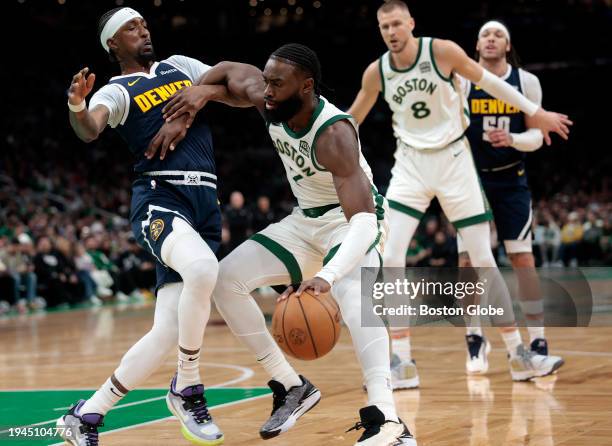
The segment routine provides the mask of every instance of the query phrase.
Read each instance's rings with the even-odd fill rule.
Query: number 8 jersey
[[[436,64],[433,53],[433,38],[420,37],[417,56],[412,66],[401,70],[393,67],[390,52],[383,54],[378,61],[382,84],[382,94],[393,113],[392,124],[395,137],[405,145],[421,150],[444,148],[462,137],[470,122],[466,101],[461,91],[457,78],[451,74],[449,78],[443,76]]]

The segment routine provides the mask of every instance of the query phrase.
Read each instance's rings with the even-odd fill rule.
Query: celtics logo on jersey
[[[310,156],[310,147],[307,141],[303,140],[301,140],[299,146],[299,150],[302,154],[306,156]]]
[[[159,219],[157,219],[150,223],[150,231],[151,237],[153,241],[157,241],[164,229],[164,224],[163,220]]]

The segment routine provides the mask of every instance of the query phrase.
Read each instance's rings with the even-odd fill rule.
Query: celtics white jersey
[[[352,124],[357,135],[357,125],[352,116],[342,111],[321,97],[317,106],[307,126],[303,129],[297,132],[292,131],[285,123],[279,124],[269,124],[268,129],[274,145],[283,163],[291,189],[301,209],[309,209],[338,203],[339,201],[331,173],[318,163],[316,159],[316,145],[318,137],[328,127],[339,120],[346,120]],[[372,184],[372,175],[371,170],[362,154],[359,144],[358,149],[360,153],[360,165]]]
[[[462,136],[469,123],[469,114],[466,101],[462,94],[458,80],[451,74],[451,78],[445,78],[436,65],[433,53],[433,38],[421,37],[419,41],[419,49],[415,62],[411,67],[400,70],[393,67],[390,52],[385,53],[379,60],[379,66],[382,83],[382,92],[385,99],[393,113],[392,124],[395,136],[406,145],[419,149],[437,149],[445,147]]]

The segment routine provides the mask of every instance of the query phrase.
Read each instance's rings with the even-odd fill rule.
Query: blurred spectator
[[[587,219],[583,225],[583,230],[582,247],[580,250],[580,256],[581,264],[586,265],[598,264],[602,260],[601,239],[602,235],[603,221],[597,218],[596,213],[590,210],[587,214]]]
[[[135,293],[135,297],[142,297],[142,290],[149,290],[155,287],[156,283],[155,262],[154,258],[140,247],[135,238],[130,237],[125,250],[116,261],[120,271],[118,275],[118,297],[125,299],[129,295]]]
[[[100,242],[96,236],[90,235],[84,239],[84,245],[87,253],[93,261],[95,267],[90,273],[97,286],[97,295],[100,297],[109,297],[113,295],[116,290],[117,276],[118,269],[100,248]],[[100,232],[100,231],[92,227],[92,232]]]
[[[229,203],[225,210],[225,216],[229,227],[230,237],[230,250],[232,250],[246,240],[249,235],[249,231],[251,220],[251,216],[249,212],[245,207],[245,200],[243,194],[239,191],[235,191],[231,193]]]
[[[578,213],[574,211],[568,214],[567,221],[561,231],[561,245],[560,256],[565,266],[577,266],[578,250],[583,237],[583,230],[582,226],[579,222]]]
[[[54,249],[49,237],[43,236],[37,241],[37,253],[34,259],[35,272],[38,278],[39,286],[42,290],[41,292],[46,298],[48,306],[52,307],[64,303],[73,304],[80,303],[84,294],[84,288],[77,276],[76,271],[70,264],[60,251]]]
[[[457,264],[456,241],[453,239],[449,240],[444,232],[440,231],[436,231],[434,238],[434,243],[431,249],[431,254],[429,260],[429,266],[436,267],[445,267],[452,266]]]
[[[40,309],[45,307],[45,301],[41,298],[37,297],[37,279],[32,261],[33,246],[27,243],[23,244],[14,238],[8,245],[5,251],[0,251],[0,257],[3,263],[5,264],[15,283],[15,303],[19,312],[26,312],[28,307],[35,309]]]
[[[428,253],[420,244],[417,237],[413,237],[409,245],[406,255],[406,266],[410,267],[414,267],[419,264],[427,257]]]
[[[270,206],[270,199],[266,196],[260,196],[257,201],[257,205],[252,216],[251,233],[257,233],[276,221],[274,212]]]

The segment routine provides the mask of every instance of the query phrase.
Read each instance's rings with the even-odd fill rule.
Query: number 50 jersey
[[[390,52],[383,54],[378,61],[382,84],[382,95],[393,113],[392,124],[395,137],[405,145],[421,150],[444,148],[462,137],[469,124],[469,113],[457,79],[453,74],[448,78],[444,77],[436,64],[433,52],[433,38],[421,37],[419,41],[419,49],[413,66],[401,70],[393,67]]]

